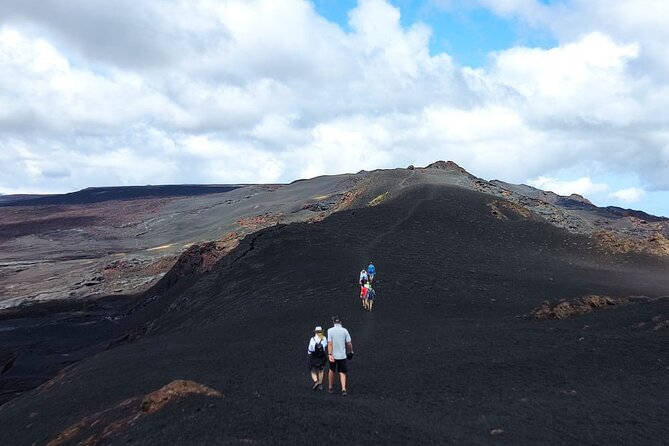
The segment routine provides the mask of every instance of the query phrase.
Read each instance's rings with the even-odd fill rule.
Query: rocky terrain
[[[240,239],[253,232],[277,224],[319,220],[338,210],[349,208],[361,194],[363,198],[357,205],[374,205],[410,186],[424,182],[455,185],[505,199],[499,204],[490,205],[490,212],[499,219],[520,218],[538,219],[575,233],[594,235],[604,249],[617,252],[639,251],[669,256],[669,220],[635,211],[616,208],[598,208],[581,196],[563,197],[523,185],[513,185],[496,180],[488,181],[475,177],[454,163],[440,161],[423,168],[397,169],[317,178],[285,185],[196,186],[163,186],[92,188],[70,194],[49,196],[3,196],[0,209],[0,309],[52,300],[140,294],[158,281],[189,246],[212,242],[218,259],[237,245]]]
[[[425,168],[396,169],[318,178],[285,185],[229,186],[229,190],[187,195],[169,194],[70,203],[21,201],[1,207],[3,310],[0,314],[0,394],[7,403],[0,407],[0,444],[221,444],[260,443],[301,444],[326,439],[351,443],[408,444],[662,444],[669,436],[668,396],[669,286],[666,252],[667,220],[633,211],[595,207],[580,196],[564,197],[530,188],[476,178],[453,163],[437,162]],[[332,314],[339,314],[351,331],[356,352],[348,398],[311,391],[305,367],[305,346],[314,324],[325,325]],[[356,272],[371,259],[379,269],[375,312],[362,312],[357,301]],[[310,422],[313,413],[324,413],[319,423]]]
[[[157,282],[172,266],[180,254],[194,244],[214,242],[219,256],[229,251],[244,236],[259,229],[280,223],[306,220],[326,215],[344,204],[343,196],[357,180],[347,175],[285,185],[231,186],[184,186],[131,188],[127,187],[92,189],[60,196],[0,203],[0,309],[52,300],[86,298],[141,293]]]

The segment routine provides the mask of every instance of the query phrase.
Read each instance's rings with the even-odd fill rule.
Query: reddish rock
[[[549,301],[543,301],[540,305],[531,312],[532,317],[537,320],[562,319],[583,314],[592,311],[592,309],[623,304],[630,301],[625,298],[615,299],[607,296],[593,295],[588,295],[570,301],[566,300],[561,300],[556,304],[552,306]]]
[[[99,412],[85,418],[61,432],[48,442],[46,446],[57,446],[69,444],[97,445],[112,436],[133,426],[138,420],[155,413],[172,403],[176,402],[190,395],[201,395],[219,398],[223,396],[220,392],[198,383],[186,380],[176,380],[143,397],[136,397],[127,399],[115,406]]]
[[[447,170],[456,171],[465,174],[470,175],[465,169],[461,167],[453,161],[445,161],[441,160],[430,164],[425,169],[434,169]]]
[[[141,411],[149,414],[154,413],[160,410],[171,402],[182,398],[190,394],[199,394],[212,397],[221,397],[222,393],[203,385],[192,381],[184,380],[176,380],[147,395],[141,402]]]

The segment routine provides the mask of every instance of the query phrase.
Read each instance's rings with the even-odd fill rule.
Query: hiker
[[[367,301],[367,294],[369,290],[369,283],[365,283],[362,287],[361,285],[360,297],[362,304],[362,306],[365,310],[367,307],[366,303]]]
[[[372,307],[374,302],[375,297],[375,293],[374,289],[373,289],[370,284],[368,291],[367,290],[366,303],[366,308],[370,311],[372,311]]]
[[[375,267],[371,261],[370,262],[367,268],[368,278],[368,280],[370,284],[372,283],[375,276]]]
[[[359,280],[361,287],[364,287],[365,283],[367,283],[368,279],[368,274],[366,269],[362,269],[360,273]]]
[[[328,393],[332,394],[334,390],[335,373],[339,373],[342,396],[347,396],[347,360],[353,358],[353,349],[350,335],[347,329],[343,328],[339,317],[335,316],[332,318],[333,326],[327,332],[328,343],[329,379]]]
[[[309,367],[313,384],[312,390],[323,390],[323,386],[322,384],[324,372],[324,367],[327,359],[328,343],[321,326],[316,326],[314,330],[314,335],[309,342],[308,349]]]

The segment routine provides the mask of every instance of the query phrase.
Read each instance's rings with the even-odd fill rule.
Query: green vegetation
[[[368,206],[375,206],[379,204],[384,201],[384,200],[390,196],[390,192],[386,192],[378,196],[369,202]]]

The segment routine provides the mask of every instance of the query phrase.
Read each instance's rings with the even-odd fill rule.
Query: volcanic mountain
[[[618,208],[598,208],[580,196],[562,197],[532,188],[476,178],[452,162],[437,162],[427,167],[374,171],[304,180],[287,185],[240,185],[198,194],[192,192],[123,198],[72,202],[5,201],[1,213],[5,286],[18,284],[17,274],[37,274],[31,269],[50,268],[60,287],[47,296],[30,294],[45,283],[9,296],[14,304],[0,313],[1,377],[5,390],[33,374],[34,386],[58,369],[57,376],[0,406],[0,444],[303,444],[326,441],[360,444],[664,444],[669,436],[669,362],[668,220]],[[349,366],[349,396],[312,391],[306,365],[306,347],[314,325],[328,325],[332,315],[339,315],[352,336],[355,355]],[[376,302],[373,312],[361,310],[356,275],[371,260],[377,265]],[[97,274],[70,291],[71,279],[83,271]],[[35,223],[29,231],[20,221],[28,215]],[[91,256],[81,259],[82,246],[90,247]],[[122,288],[136,278],[140,286]],[[110,294],[108,282],[121,291]]]

